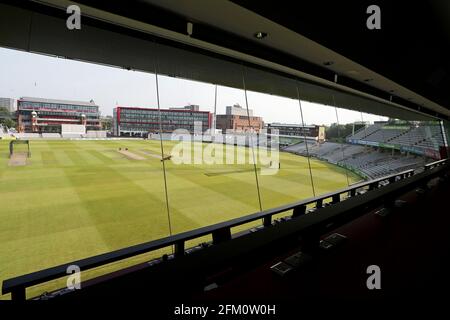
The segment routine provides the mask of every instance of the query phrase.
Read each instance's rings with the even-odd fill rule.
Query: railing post
[[[270,214],[269,216],[265,216],[263,219],[263,223],[264,227],[268,227],[272,225],[272,217]]]
[[[335,204],[340,202],[340,194],[334,194],[332,197],[332,204]]]
[[[297,217],[305,214],[306,212],[306,205],[302,205],[294,207],[292,217]]]
[[[11,299],[14,301],[25,301],[26,299],[26,288],[24,287],[16,287],[18,288],[14,288],[11,292]]]
[[[318,209],[323,207],[323,199],[321,198],[322,199],[318,199],[316,202],[316,208]]]
[[[184,255],[185,251],[184,241],[180,241],[175,243],[175,253],[174,251],[175,257],[180,257]]]
[[[226,228],[219,229],[212,233],[213,240],[213,244],[217,244],[221,242],[225,242],[226,241],[231,240],[231,232],[230,228],[226,227]]]

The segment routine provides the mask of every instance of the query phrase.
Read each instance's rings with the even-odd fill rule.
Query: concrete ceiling
[[[230,1],[222,0],[209,1],[205,0],[198,0],[194,6],[191,1],[175,0],[143,0],[143,2],[163,8],[185,17],[195,23],[204,23],[226,31],[251,41],[280,51],[295,56],[319,66],[324,66],[325,61],[334,63],[326,67],[339,75],[344,75],[358,81],[363,82],[386,92],[392,92],[396,95],[435,111],[445,114],[450,115],[450,110],[436,102],[430,97],[425,97],[391,80],[387,77],[324,46],[281,24]],[[264,5],[259,1],[250,5],[246,0],[239,3],[255,9]],[[258,31],[264,31],[269,35],[261,40],[256,39],[253,34]],[[332,30],[332,26],[328,29],[322,26],[317,33],[324,34]],[[283,11],[277,17],[286,17],[290,12]],[[365,19],[365,11],[360,14]],[[373,52],[376,58],[377,53]]]
[[[435,101],[435,96],[424,94],[405,85],[398,76],[395,81],[386,76],[386,72],[380,72],[381,68],[369,68],[370,63],[357,63],[355,59],[324,46],[322,42],[333,36],[332,27],[321,34],[323,28],[306,29],[304,33],[312,37],[305,37],[296,23],[296,15],[293,8],[286,4],[281,5],[271,3],[274,10],[260,2],[247,1],[203,0],[196,0],[194,6],[192,1],[180,0],[131,0],[126,2],[111,0],[107,2],[91,0],[68,1],[64,0],[41,0],[32,2],[63,8],[71,4],[80,4],[83,14],[104,21],[172,40],[180,43],[199,48],[287,74],[298,76],[316,83],[348,92],[401,108],[409,103],[408,108],[420,110],[432,115],[450,117],[450,110],[443,100]],[[253,34],[258,31],[264,31],[269,35],[262,40],[256,39]],[[193,22],[192,35],[187,34],[187,22]],[[369,57],[375,61],[378,57],[376,52]],[[375,89],[377,94],[371,94],[370,88]],[[347,45],[344,52],[353,49]],[[332,62],[332,65],[324,65],[325,62]],[[316,12],[319,19],[321,13]]]

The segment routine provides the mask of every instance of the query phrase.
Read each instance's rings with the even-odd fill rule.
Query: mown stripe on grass
[[[229,173],[224,175],[209,176],[203,173],[208,173],[215,166],[205,166],[195,169],[179,171],[176,170],[177,167],[172,167],[169,172],[183,177],[199,185],[206,186],[211,190],[224,194],[233,199],[246,203],[249,201],[254,202],[255,211],[259,211],[258,196],[254,171],[249,169],[248,165],[240,166],[229,166],[221,170],[226,170],[230,171],[232,168],[236,168],[236,173]],[[297,196],[285,193],[280,187],[281,185],[271,187],[266,184],[260,184],[260,194],[265,196],[263,200],[266,204],[270,199],[270,203],[274,202],[278,204],[282,203],[297,201],[301,195]],[[170,179],[168,180],[169,190],[171,187]],[[240,172],[245,169],[247,172]]]
[[[312,196],[312,190],[309,178],[308,179],[296,181],[290,181],[283,178],[277,176],[265,175],[259,175],[259,183],[262,188],[269,192],[281,193],[284,195],[288,195],[294,200],[298,200],[305,196],[309,197]]]
[[[106,166],[89,169],[78,175],[67,174],[83,205],[90,214],[99,231],[111,249],[117,248],[155,239],[168,235],[168,227],[166,205],[162,199],[152,194],[161,191],[144,189],[119,171]],[[107,200],[98,197],[98,194],[106,192]],[[104,191],[98,181],[107,186]]]
[[[286,192],[284,187],[282,181],[273,180],[269,181],[259,176],[259,188],[261,199],[262,208],[263,210],[299,200],[302,199],[302,194],[298,193],[294,191],[290,192]],[[254,197],[256,202],[258,199],[258,195],[256,190],[256,186],[255,175],[251,173],[250,177],[245,177],[245,175],[233,174],[226,178],[234,180],[227,183],[231,186],[236,185],[247,185],[248,190],[254,190]]]
[[[40,236],[25,238],[0,244],[0,254],[2,257],[2,267],[0,281],[13,277],[41,270],[72,261],[89,257],[94,254],[106,253],[110,249],[102,245],[102,239],[98,235],[95,225],[78,229],[69,230],[57,233],[48,234],[44,234]],[[45,288],[46,284],[43,284],[40,293],[47,291]]]
[[[88,165],[88,162],[80,155],[78,151],[74,150],[64,150],[64,151],[66,154],[72,161],[76,166],[83,166]]]
[[[68,155],[62,150],[58,150],[54,152],[54,156],[57,160],[60,166],[73,166],[74,164],[74,163]]]
[[[93,156],[98,159],[104,164],[113,164],[114,162],[111,158],[106,156],[104,153],[96,150],[88,150],[88,154],[89,153]]]
[[[62,187],[55,190],[51,190],[36,185],[34,192],[26,192],[26,200],[14,214],[1,215],[3,222],[0,226],[0,257],[5,263],[2,267],[0,280],[46,268],[110,250],[104,244],[102,237],[98,232],[88,213],[80,204],[80,200],[65,177],[63,170],[56,169],[44,169],[39,171],[51,172],[58,177]],[[40,180],[49,181],[38,175],[30,175],[29,180],[30,184],[40,184]],[[19,201],[12,201],[11,205],[17,204]]]
[[[85,159],[86,163],[90,165],[96,166],[104,164],[104,162],[100,159],[92,154],[91,154],[90,150],[86,149],[79,149],[79,151],[78,151],[81,157]]]
[[[234,185],[224,182],[222,178],[220,182],[213,185],[203,184],[200,180],[196,180],[194,176],[178,175],[175,170],[167,174],[167,179],[170,207],[176,209],[201,225],[207,225],[215,223],[254,212],[259,210],[256,197],[256,189],[249,191],[248,185]],[[212,179],[204,176],[201,172],[197,175]]]
[[[4,172],[2,179],[0,179],[0,199],[8,199],[13,201],[14,207],[19,211],[22,207],[27,205],[27,202],[22,200],[27,200],[30,192],[32,196],[35,193],[44,193],[48,191],[50,195],[55,189],[62,188],[66,186],[64,179],[61,179],[61,174],[57,167],[47,167],[41,168],[33,168],[33,170],[28,170],[15,171],[9,170]]]
[[[42,162],[44,166],[57,166],[59,163],[54,154],[53,151],[42,151],[41,154],[42,158]]]

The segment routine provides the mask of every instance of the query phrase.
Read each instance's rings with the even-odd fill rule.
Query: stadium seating
[[[395,127],[395,125],[382,124],[378,123],[363,129],[361,129],[354,134],[347,137],[347,142],[360,143],[360,144],[375,143],[386,143],[399,147],[412,147],[411,152],[415,152],[418,154],[424,154],[427,150],[434,151],[439,151],[439,148],[444,145],[444,142],[440,126],[433,124],[428,125],[402,126]]]
[[[37,139],[41,138],[41,135],[38,133],[15,133],[14,136],[19,139]]]
[[[57,139],[61,138],[61,134],[57,133],[42,133],[42,138],[49,139]]]
[[[106,131],[87,131],[87,133],[82,136],[85,138],[106,138],[107,136]]]
[[[62,138],[67,138],[65,139],[70,138],[68,139],[72,138],[76,139],[77,138],[82,138],[82,134],[70,133],[63,133],[62,136]]]
[[[368,141],[381,142],[387,142],[401,135],[405,132],[405,129],[384,129],[382,128],[365,137],[364,140]]]
[[[311,156],[323,159],[335,164],[339,161],[347,157],[364,152],[366,147],[357,145],[343,144],[328,142],[322,144],[318,144],[314,142],[308,142],[308,146],[304,142],[289,146],[283,149],[285,151],[294,153],[299,154],[304,156],[311,155]]]
[[[354,139],[363,139],[368,136],[379,130],[381,128],[382,124],[378,123],[375,124],[367,127],[364,127],[355,132],[352,137]]]
[[[404,154],[398,153],[394,155],[389,151],[384,151],[383,149],[377,150],[375,148],[367,146],[327,142],[320,144],[313,142],[308,142],[308,144],[302,142],[297,144],[288,146],[282,150],[305,156],[311,156],[341,166],[348,168],[369,179],[377,178],[398,172],[422,166],[426,163],[426,158],[413,155],[408,156]]]

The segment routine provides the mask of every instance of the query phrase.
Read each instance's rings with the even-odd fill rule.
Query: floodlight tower
[[[86,116],[85,114],[81,114],[81,124],[85,126],[86,126],[87,123]]]
[[[32,132],[36,132],[38,131],[37,118],[37,112],[33,110],[31,114],[32,120],[31,118],[32,126]]]

